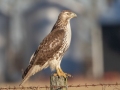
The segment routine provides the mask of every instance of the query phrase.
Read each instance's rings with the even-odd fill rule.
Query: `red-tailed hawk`
[[[48,68],[46,67],[50,66],[51,70],[56,70],[58,76],[64,76],[66,79],[66,73],[63,72],[60,66],[62,58],[63,58],[63,56],[70,45],[71,39],[71,34],[70,19],[77,16],[76,14],[68,10],[63,10],[65,11],[62,11],[59,15],[57,20],[52,30],[43,40],[40,44],[38,48],[33,54],[30,59],[30,61],[28,66],[24,72],[22,76],[23,80],[21,84],[19,85],[23,85],[23,84],[29,77],[33,75],[39,71],[41,71],[43,69]]]

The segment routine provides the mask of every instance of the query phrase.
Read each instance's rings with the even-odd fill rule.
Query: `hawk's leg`
[[[67,78],[68,77],[71,77],[71,75],[67,73],[62,72],[64,71],[60,68],[60,72],[61,72],[65,74]]]
[[[67,73],[66,72],[65,74],[61,68],[59,68],[61,73],[63,73],[67,76],[65,77],[71,77],[71,75]]]
[[[56,68],[57,73],[54,73],[55,76],[57,76],[58,74],[59,78],[61,76],[65,77],[63,78],[71,77],[71,75],[63,72],[61,68]]]

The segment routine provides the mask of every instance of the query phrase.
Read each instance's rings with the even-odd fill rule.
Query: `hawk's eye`
[[[68,15],[69,15],[69,13],[65,13]]]

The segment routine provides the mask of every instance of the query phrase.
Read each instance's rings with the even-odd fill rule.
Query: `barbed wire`
[[[106,87],[110,87],[114,86],[114,89],[112,90],[120,90],[120,88],[117,87],[120,86],[120,83],[116,82],[117,83],[105,83],[91,84],[86,84],[88,83],[82,84],[73,85],[63,86],[46,86],[48,85],[44,86],[37,86],[23,87],[24,86],[20,87],[15,87],[17,86],[9,87],[11,86],[7,87],[0,87],[0,90],[19,90],[17,89],[24,90],[28,89],[31,90],[29,89],[34,90],[40,90],[44,88],[47,90],[49,90],[51,88],[70,88],[74,87],[78,88],[83,87],[87,88],[92,87],[102,86],[102,90],[105,90]]]

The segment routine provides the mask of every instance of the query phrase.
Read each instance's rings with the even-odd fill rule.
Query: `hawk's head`
[[[65,19],[69,20],[74,17],[76,17],[78,16],[74,13],[68,10],[64,10],[60,13],[59,17],[60,19],[64,19],[65,21]]]

